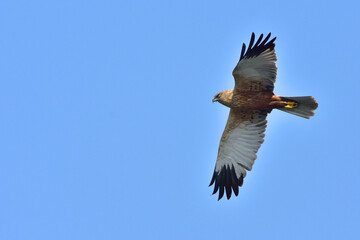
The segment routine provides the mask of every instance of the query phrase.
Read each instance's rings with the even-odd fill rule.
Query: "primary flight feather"
[[[262,33],[254,45],[256,35],[252,33],[248,49],[243,43],[240,59],[233,72],[235,83],[234,89],[222,91],[214,97],[213,102],[218,102],[230,108],[228,120],[220,142],[217,159],[213,176],[211,180],[210,186],[215,184],[213,194],[219,192],[218,200],[220,200],[226,192],[227,199],[230,199],[232,192],[237,196],[239,192],[239,186],[242,186],[247,171],[251,170],[256,158],[256,154],[264,140],[266,126],[267,122],[266,117],[273,109],[277,109],[305,118],[309,118],[314,115],[314,111],[318,105],[313,97],[282,97],[274,95],[273,91],[277,73],[275,47],[275,37],[269,41],[271,34],[270,32],[264,39]]]

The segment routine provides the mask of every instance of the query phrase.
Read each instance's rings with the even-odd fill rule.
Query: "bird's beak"
[[[212,101],[213,103],[218,101],[217,100],[215,97]]]

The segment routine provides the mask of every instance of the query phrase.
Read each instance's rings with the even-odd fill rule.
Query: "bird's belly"
[[[272,109],[271,105],[269,104],[271,103],[273,94],[269,92],[241,92],[238,94],[234,94],[232,101],[231,108],[235,108],[253,110],[268,110]]]

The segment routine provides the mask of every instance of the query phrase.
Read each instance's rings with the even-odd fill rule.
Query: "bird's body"
[[[231,90],[227,90],[222,92],[224,97],[224,99],[217,100],[222,104],[232,109],[247,110],[265,110],[270,111],[275,108],[283,108],[287,105],[285,101],[282,101],[280,97],[270,92],[266,91],[243,91],[239,89],[233,89]]]
[[[242,185],[246,172],[251,170],[255,160],[257,152],[264,140],[267,114],[276,109],[302,117],[309,118],[314,115],[314,111],[318,105],[313,97],[282,97],[278,96],[273,93],[274,85],[276,78],[277,69],[275,64],[276,60],[274,38],[268,42],[271,33],[262,41],[262,34],[254,45],[255,36],[253,32],[247,52],[244,43],[239,61],[233,72],[235,80],[235,85],[234,89],[222,91],[214,97],[213,102],[218,102],[230,108],[229,117],[220,142],[217,160],[213,176],[210,185],[215,183],[213,195],[219,190],[219,200],[226,193],[228,200],[231,196],[232,190],[237,197],[239,191],[238,187]]]

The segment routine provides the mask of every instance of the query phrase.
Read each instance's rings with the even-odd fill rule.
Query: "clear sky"
[[[0,239],[34,239],[38,240],[69,239],[359,239],[360,213],[359,71],[360,5],[357,1],[157,1],[7,1],[0,2],[0,110]],[[285,96],[314,96],[319,104],[315,117],[308,120],[275,110],[269,117],[265,140],[252,170],[247,176],[237,198],[217,200],[208,186],[214,169],[219,141],[227,119],[228,109],[211,101],[216,92],[232,88],[234,84],[231,73],[239,58],[242,42],[249,43],[251,32],[277,35],[276,44],[278,75],[274,93]]]

